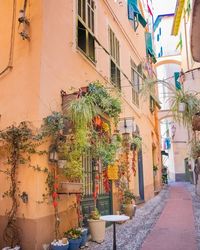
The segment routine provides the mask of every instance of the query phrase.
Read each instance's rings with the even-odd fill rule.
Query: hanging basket
[[[196,114],[193,116],[192,123],[192,127],[194,131],[200,131],[200,113]]]
[[[178,110],[180,112],[184,112],[186,108],[186,103],[182,102],[184,103],[179,103]]]

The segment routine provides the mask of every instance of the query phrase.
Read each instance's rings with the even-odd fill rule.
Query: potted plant
[[[124,210],[126,215],[130,217],[131,220],[132,218],[133,217],[135,212],[135,208],[133,202],[135,200],[135,196],[134,195],[130,190],[126,189],[124,192],[123,197]]]
[[[81,230],[76,228],[73,228],[69,230],[65,232],[64,231],[64,236],[68,238],[69,242],[69,250],[78,250],[80,246],[82,239],[81,234],[82,236],[82,234]]]
[[[63,238],[62,240],[53,240],[55,241],[51,242],[51,246],[50,249],[53,250],[68,250],[69,248],[69,243],[67,238]]]
[[[81,237],[82,239],[81,240],[80,247],[84,247],[86,245],[88,233],[88,229],[86,228],[80,228],[81,232]]]
[[[96,209],[93,211],[92,211],[90,215],[88,220],[89,228],[89,229],[91,236],[92,241],[94,241],[98,243],[102,243],[104,241],[105,235],[105,221],[101,220],[100,218],[100,214],[98,210]]]

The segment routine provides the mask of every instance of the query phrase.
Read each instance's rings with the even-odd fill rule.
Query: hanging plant
[[[90,83],[88,88],[89,94],[93,99],[95,104],[95,105],[99,107],[103,113],[106,113],[109,117],[114,118],[115,122],[117,122],[119,115],[121,112],[121,103],[119,99],[120,98],[112,97],[103,85],[99,82],[93,82],[95,83]]]
[[[53,111],[52,114],[44,118],[43,119],[43,123],[41,128],[41,132],[40,136],[42,137],[46,137],[51,136],[54,140],[58,139],[56,138],[63,133],[64,125],[64,117],[62,113]]]
[[[194,93],[196,94],[187,91],[185,92],[182,90],[177,90],[174,95],[171,99],[171,108],[175,121],[182,124],[187,127],[191,127],[192,125],[192,119],[195,114],[199,112],[200,108],[200,101],[198,97],[198,93]],[[181,113],[180,110],[180,103],[182,107],[181,108]],[[184,105],[184,109],[183,107]]]
[[[142,138],[140,136],[136,136],[135,134],[131,140],[131,149],[134,150],[138,151],[141,150],[142,146]]]

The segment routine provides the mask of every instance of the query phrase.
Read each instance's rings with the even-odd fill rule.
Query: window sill
[[[96,67],[97,60],[96,62],[96,60],[94,61],[89,57],[85,54],[85,52],[78,47],[76,47],[76,52],[81,55],[84,60],[88,62],[88,63],[94,67]]]

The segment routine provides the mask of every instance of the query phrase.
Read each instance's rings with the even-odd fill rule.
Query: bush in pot
[[[135,212],[135,208],[133,202],[135,200],[135,196],[134,195],[131,191],[127,189],[127,190],[124,191],[123,199],[124,201],[123,200],[124,210],[125,214],[130,217],[131,220],[132,218],[133,217]]]
[[[64,236],[68,238],[69,242],[69,250],[78,250],[80,246],[82,239],[82,233],[80,229],[73,228],[69,230],[65,232],[64,231]]]
[[[91,238],[93,242],[94,241],[98,243],[102,243],[104,241],[105,235],[105,221],[101,220],[100,218],[100,214],[98,210],[96,209],[93,211],[92,211],[88,220],[89,228],[91,234]]]

